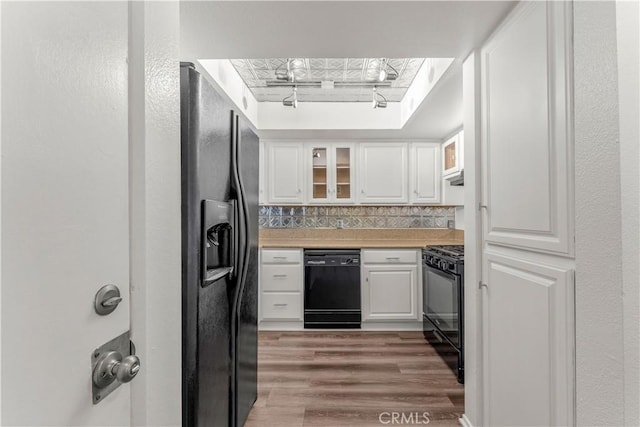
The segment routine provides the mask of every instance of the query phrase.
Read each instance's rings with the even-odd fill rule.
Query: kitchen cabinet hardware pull
[[[481,280],[479,283],[479,287],[480,289],[484,287],[488,289],[488,284],[484,283]]]
[[[281,307],[289,305],[286,303],[274,303],[273,305],[277,307]]]
[[[287,274],[274,274],[273,277],[276,278],[284,278],[288,276]]]
[[[277,259],[281,259],[285,260],[288,258],[284,256],[275,256],[272,258]]]
[[[386,257],[387,260],[400,260],[400,257]]]
[[[488,206],[483,204],[479,204],[479,210],[486,209],[488,209]]]

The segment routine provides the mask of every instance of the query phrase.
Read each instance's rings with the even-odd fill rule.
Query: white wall
[[[2,263],[0,262],[0,319],[2,318],[2,300],[1,296],[2,282],[1,278],[2,276]],[[2,386],[1,388],[2,381],[1,368],[0,371],[0,420],[2,420]],[[1,38],[2,30],[2,4],[0,1],[0,47],[2,44],[2,36]],[[0,110],[0,159],[2,156],[2,130],[1,119],[2,115]],[[2,239],[2,228],[0,225],[0,260],[2,255],[2,247],[1,243]],[[1,338],[0,341],[0,366],[2,366],[2,351]],[[0,190],[2,187],[2,179],[1,181],[2,172],[1,161],[0,164]],[[0,199],[0,224],[2,223],[2,214],[1,216],[2,209],[1,196]],[[0,64],[2,64],[2,49],[0,49]],[[0,84],[0,100],[2,93],[2,85]],[[0,67],[0,81],[1,83],[1,65]],[[2,322],[0,321],[0,331]]]
[[[440,79],[449,69],[454,62],[454,58],[427,58],[412,82],[401,102],[401,127],[404,127]]]
[[[327,102],[315,103],[301,102],[297,109],[284,107],[280,102],[260,102],[259,107],[259,117],[258,130],[297,129],[398,129],[402,128],[401,105],[396,102],[390,102],[386,109],[373,109],[370,102]]]
[[[616,29],[615,2],[575,2],[574,6],[575,148],[575,204],[576,306],[576,371],[577,403],[576,420],[578,425],[624,425],[623,384],[624,379],[622,277],[621,270],[620,163],[618,123],[618,89],[616,81]]]
[[[474,52],[463,63],[463,123],[465,132],[464,155],[466,159],[465,166],[466,183],[464,187],[465,235],[465,305],[464,309],[465,319],[465,412],[463,418],[468,425],[481,426],[483,418],[482,359],[482,328],[481,295],[476,284],[480,281],[481,261],[481,226],[479,212],[481,176],[479,167],[480,145],[480,104],[481,100],[480,87],[480,52]]]
[[[463,230],[465,229],[465,225],[464,206],[457,206],[455,210],[455,228],[459,230]]]
[[[640,298],[640,253],[639,249],[640,237],[640,173],[640,137],[639,124],[640,110],[639,106],[640,90],[639,78],[640,74],[640,7],[638,2],[616,1],[618,81],[619,98],[620,147],[622,230],[622,251],[624,346],[624,399],[625,403],[624,418],[625,425],[640,425],[640,376],[638,371],[640,367],[640,332],[639,328],[640,320],[639,308]]]
[[[203,75],[222,96],[226,96],[227,100],[233,105],[236,105],[236,112],[243,116],[247,120],[255,127],[259,124],[259,104],[229,60],[225,59],[222,60],[200,60],[195,62],[196,69]]]
[[[179,5],[177,1],[163,2],[130,2],[129,104],[130,130],[131,275],[131,331],[143,368],[132,384],[132,425],[181,426],[181,224],[180,137],[179,36]]]

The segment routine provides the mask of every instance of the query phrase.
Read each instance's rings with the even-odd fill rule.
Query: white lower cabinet
[[[301,316],[302,312],[300,293],[266,292],[262,293],[262,312],[263,320],[302,320]]]
[[[263,325],[272,322],[291,322],[292,328],[301,327],[303,318],[303,280],[302,249],[262,249],[261,253],[260,274],[260,320]]]
[[[404,329],[421,329],[421,321],[419,305],[422,298],[421,286],[420,249],[363,249],[361,255],[362,264],[361,271],[362,319],[363,329],[375,330]],[[260,282],[259,286],[260,330],[303,330],[304,296],[303,249],[262,249],[260,255]]]
[[[420,300],[419,285],[419,271],[418,262],[420,253],[416,250],[363,250],[362,285],[362,322],[373,321],[419,321],[419,305]]]
[[[261,292],[300,292],[301,284],[303,280],[300,265],[265,264],[263,264],[261,273],[263,278]]]

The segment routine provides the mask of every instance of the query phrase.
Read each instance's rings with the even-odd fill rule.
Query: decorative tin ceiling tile
[[[286,59],[275,58],[273,59],[269,59],[269,64],[271,69],[275,70],[276,69],[282,65],[286,63]]]
[[[319,101],[352,102],[369,102],[371,98],[371,84],[377,81],[380,70],[381,58],[294,58],[291,65],[297,82],[299,82],[298,99],[303,102]],[[271,58],[269,59],[232,59],[232,64],[258,101],[269,101],[278,102],[291,93],[291,88],[282,82],[276,85],[276,69],[286,69],[287,58]],[[377,90],[391,102],[400,102],[425,60],[424,58],[391,58],[386,61],[399,73],[397,80],[389,81]],[[322,81],[333,81],[335,87],[331,89],[322,89],[318,83]],[[359,82],[363,86],[356,86]],[[345,82],[350,85],[345,87]]]
[[[255,70],[257,78],[261,80],[266,80],[271,79],[273,74],[270,70],[257,69]]]
[[[362,70],[365,60],[361,58],[349,58],[347,59],[348,63],[348,69],[353,70]]]
[[[357,81],[361,80],[362,76],[362,70],[360,69],[353,70],[349,68],[346,72],[345,79],[350,81],[352,80]]]

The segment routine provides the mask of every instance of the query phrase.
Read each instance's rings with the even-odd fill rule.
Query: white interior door
[[[517,6],[482,50],[482,163],[483,261],[482,268],[483,298],[483,338],[484,424],[489,425],[572,425],[575,404],[574,365],[574,295],[572,159],[570,62],[571,58],[570,3],[530,2]]]
[[[92,401],[91,356],[94,349],[129,329],[128,99],[127,91],[128,2],[76,2],[60,3],[2,2],[2,163],[1,167],[2,221],[2,425],[130,425],[130,393],[128,384],[121,386],[95,406]],[[93,303],[95,292],[106,283],[118,285],[124,300],[111,315],[100,316],[94,312]]]

